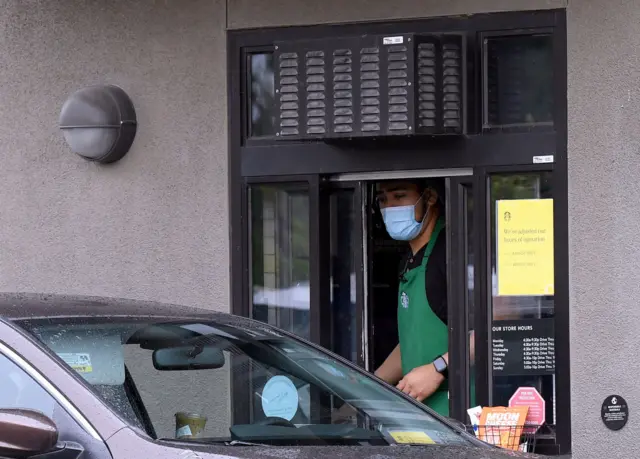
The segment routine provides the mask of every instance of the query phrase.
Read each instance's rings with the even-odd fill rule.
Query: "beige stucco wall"
[[[223,0],[158,1],[98,0],[62,0],[53,2],[5,0],[0,1],[0,149],[2,159],[0,187],[0,290],[43,291],[126,297],[194,304],[228,311],[229,290],[226,125],[225,18]],[[69,152],[57,126],[58,111],[69,94],[89,84],[112,83],[123,87],[134,101],[140,126],[131,152],[119,163],[109,166],[93,165]]]
[[[378,0],[334,0],[314,1],[292,0],[228,0],[228,25],[230,29],[235,29],[317,24],[373,21],[453,15],[464,15],[489,12],[565,8],[568,0],[421,0],[396,0],[392,1]]]
[[[576,0],[568,5],[568,134],[569,212],[572,399],[572,426],[574,458],[639,457],[640,395],[639,375],[640,321],[638,267],[640,263],[640,240],[638,236],[640,191],[640,138],[637,133],[640,122],[640,61],[637,56],[640,45],[640,2],[618,0]],[[605,429],[600,417],[601,406],[606,397],[614,394],[624,397],[630,406],[629,422],[623,430],[615,433]]]

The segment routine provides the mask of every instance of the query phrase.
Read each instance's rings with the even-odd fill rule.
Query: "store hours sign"
[[[527,375],[542,375],[555,373],[555,352],[554,319],[531,319],[529,320],[503,321],[494,321],[492,325],[492,342],[493,346],[492,359],[493,374],[506,376]]]

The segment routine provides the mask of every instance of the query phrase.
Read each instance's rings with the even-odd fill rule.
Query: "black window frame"
[[[229,133],[228,166],[230,218],[231,309],[234,314],[248,314],[248,232],[247,183],[254,181],[276,181],[291,177],[317,177],[311,184],[316,197],[312,218],[316,221],[322,208],[321,191],[323,178],[332,174],[389,170],[474,168],[474,201],[485,202],[488,198],[485,180],[488,174],[500,171],[527,172],[544,169],[553,170],[555,245],[556,288],[556,403],[558,418],[556,433],[557,452],[563,454],[571,451],[570,368],[568,242],[567,136],[567,67],[566,12],[563,8],[537,11],[488,13],[464,16],[389,21],[383,22],[254,29],[228,32],[228,111]],[[467,135],[457,138],[380,140],[376,142],[360,143],[356,149],[349,145],[320,142],[282,141],[275,136],[250,138],[246,127],[247,99],[247,54],[273,51],[275,42],[285,40],[317,39],[330,36],[368,34],[395,34],[415,32],[461,32],[467,35],[467,48],[472,55],[468,68]],[[553,126],[521,126],[484,129],[482,38],[503,35],[527,35],[550,32],[553,42]],[[476,297],[486,302],[487,273],[479,272]],[[474,219],[477,228],[488,228],[487,216],[478,212]],[[318,276],[327,270],[320,259],[310,275]],[[553,155],[552,164],[536,164],[535,157]],[[489,336],[479,336],[486,346],[482,346],[484,357],[489,358]],[[476,315],[475,322],[489,320],[486,311]],[[487,253],[480,247],[479,259],[486,259]],[[489,387],[480,387],[477,392],[488,393]],[[311,317],[321,316],[320,311],[311,311]],[[322,338],[317,331],[313,334],[318,341]],[[320,243],[321,236],[311,240]],[[321,303],[319,296],[314,303]]]

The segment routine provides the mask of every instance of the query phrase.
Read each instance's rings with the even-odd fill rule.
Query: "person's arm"
[[[385,381],[390,384],[395,385],[402,379],[402,370],[400,346],[399,343],[389,355],[378,369],[374,373],[377,377]]]
[[[445,380],[444,376],[437,372],[433,363],[430,363],[414,369],[410,372],[397,384],[397,388],[421,402],[432,395],[440,386]],[[473,364],[475,357],[475,336],[473,330],[470,333],[470,359]],[[449,366],[449,357],[447,352],[442,357]]]
[[[473,330],[469,332],[469,345],[470,347],[469,356],[470,363],[472,366],[475,360],[475,333]],[[448,352],[443,355],[443,357],[447,364],[447,367],[449,364],[449,359]]]

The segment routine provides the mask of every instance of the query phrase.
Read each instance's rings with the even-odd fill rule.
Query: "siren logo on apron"
[[[403,308],[407,309],[409,305],[409,296],[405,293],[407,292],[403,292],[401,296],[401,303],[403,307]]]

